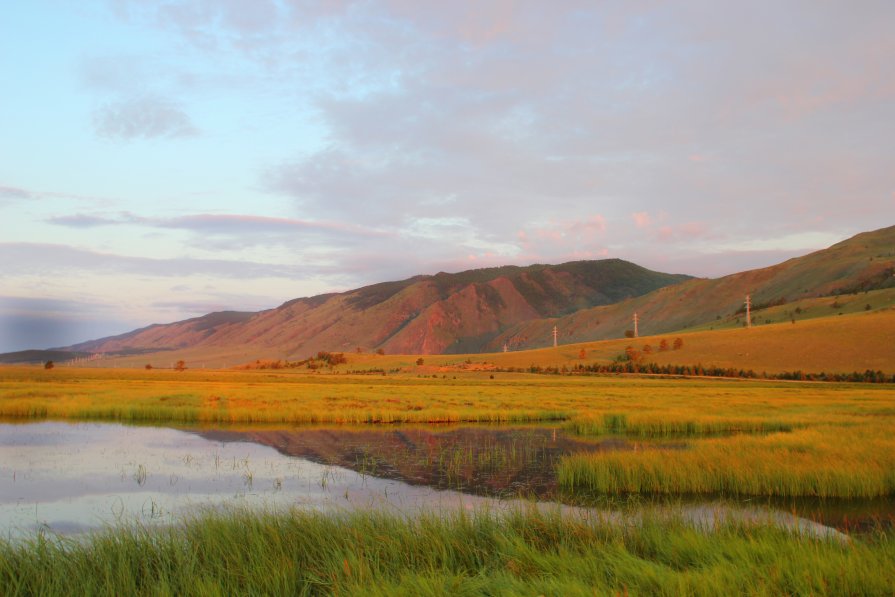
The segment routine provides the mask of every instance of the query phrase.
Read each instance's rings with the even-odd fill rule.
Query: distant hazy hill
[[[715,279],[694,279],[615,304],[580,310],[567,316],[522,322],[510,328],[486,344],[484,351],[498,351],[505,341],[515,349],[545,347],[552,342],[551,330],[555,324],[560,330],[561,343],[566,343],[622,337],[626,330],[633,329],[632,316],[636,312],[640,317],[639,330],[641,335],[662,333],[718,323],[719,327],[726,327],[738,318],[743,322],[744,316],[736,311],[742,307],[746,293],[757,307],[797,299],[895,287],[895,226],[863,233],[825,249],[766,268],[747,271]],[[759,310],[753,320],[762,323]]]
[[[389,353],[454,353],[479,351],[505,330],[526,320],[565,316],[585,308],[609,304],[687,280],[689,276],[658,273],[619,259],[572,262],[560,265],[509,266],[430,276],[418,276],[402,281],[377,284],[352,291],[291,300],[278,308],[257,313],[223,312],[165,325],[154,325],[122,335],[82,343],[68,348],[80,352],[129,353],[159,350],[207,349],[212,354],[235,348],[242,354],[279,358],[301,358],[320,350],[353,351],[357,346],[368,351],[380,348]]]

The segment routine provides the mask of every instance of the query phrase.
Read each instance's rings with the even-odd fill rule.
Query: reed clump
[[[43,535],[21,544],[0,543],[0,593],[7,595],[109,595],[362,594],[366,595],[471,594],[768,594],[891,594],[895,588],[895,540],[884,532],[847,542],[815,538],[764,524],[724,523],[713,530],[699,529],[676,518],[645,515],[635,524],[572,517],[530,510],[498,516],[485,513],[410,518],[373,512],[336,516],[298,512],[275,514],[238,513],[209,515],[176,527],[160,529],[116,528],[86,539],[64,539]]]
[[[686,437],[698,437],[744,433],[750,434],[792,431],[798,425],[794,423],[757,418],[723,418],[717,417],[681,418],[670,415],[658,415],[646,416],[634,414],[630,415],[622,413],[606,413],[600,416],[586,416],[577,418],[568,422],[566,428],[579,435],[590,436],[612,434],[643,438]]]
[[[561,460],[558,469],[559,484],[570,489],[581,489],[614,494],[636,493],[647,494],[708,494],[861,498],[895,495],[895,439],[886,428],[878,426],[823,426],[762,436],[743,435],[696,440],[682,450],[653,450],[575,454]]]

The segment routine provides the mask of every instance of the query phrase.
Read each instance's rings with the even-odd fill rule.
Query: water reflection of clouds
[[[28,534],[42,527],[59,533],[75,533],[124,522],[169,524],[187,515],[209,508],[243,507],[273,509],[296,507],[326,511],[344,511],[359,508],[379,508],[409,512],[419,508],[456,508],[486,505],[491,500],[423,487],[410,487],[398,481],[375,478],[336,466],[321,464],[281,454],[272,448],[244,441],[224,443],[174,429],[107,424],[42,422],[29,425],[0,425],[0,463],[0,526],[7,537]]]

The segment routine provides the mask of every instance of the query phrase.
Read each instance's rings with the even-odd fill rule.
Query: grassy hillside
[[[551,330],[555,324],[559,329],[564,343],[619,337],[633,327],[632,318],[635,312],[640,316],[640,334],[665,333],[689,328],[710,327],[717,321],[735,322],[747,294],[751,295],[753,303],[760,306],[834,295],[858,296],[865,291],[895,288],[895,226],[871,232],[863,233],[826,249],[767,268],[744,272],[717,279],[699,279],[660,289],[651,293],[610,305],[582,310],[566,317],[533,320],[513,326],[487,345],[486,350],[497,351],[506,343],[515,348],[534,348],[548,346],[552,341]]]

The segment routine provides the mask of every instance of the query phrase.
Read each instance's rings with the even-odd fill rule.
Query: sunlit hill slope
[[[622,337],[626,331],[633,328],[632,318],[635,311],[639,317],[639,332],[644,335],[694,328],[744,326],[745,318],[741,312],[746,294],[750,294],[755,307],[753,320],[760,325],[766,323],[762,311],[769,306],[787,304],[799,299],[861,292],[895,287],[895,226],[871,232],[863,233],[826,249],[770,267],[743,272],[716,279],[694,279],[614,304],[581,310],[563,317],[527,321],[511,327],[485,345],[485,350],[498,351],[506,342],[512,349],[535,348],[549,345],[552,341],[551,331],[554,325],[559,329],[563,343]]]
[[[69,349],[84,352],[118,353],[198,349],[214,355],[234,348],[238,354],[294,359],[321,350],[351,351],[358,347],[368,350],[382,349],[390,353],[446,353],[475,352],[508,327],[527,320],[566,315],[584,308],[608,304],[686,280],[688,276],[658,273],[618,259],[573,262],[560,265],[511,266],[429,276],[419,276],[402,281],[377,284],[352,291],[291,300],[278,308],[258,313],[224,312],[166,325],[155,325],[119,336],[78,344]]]

